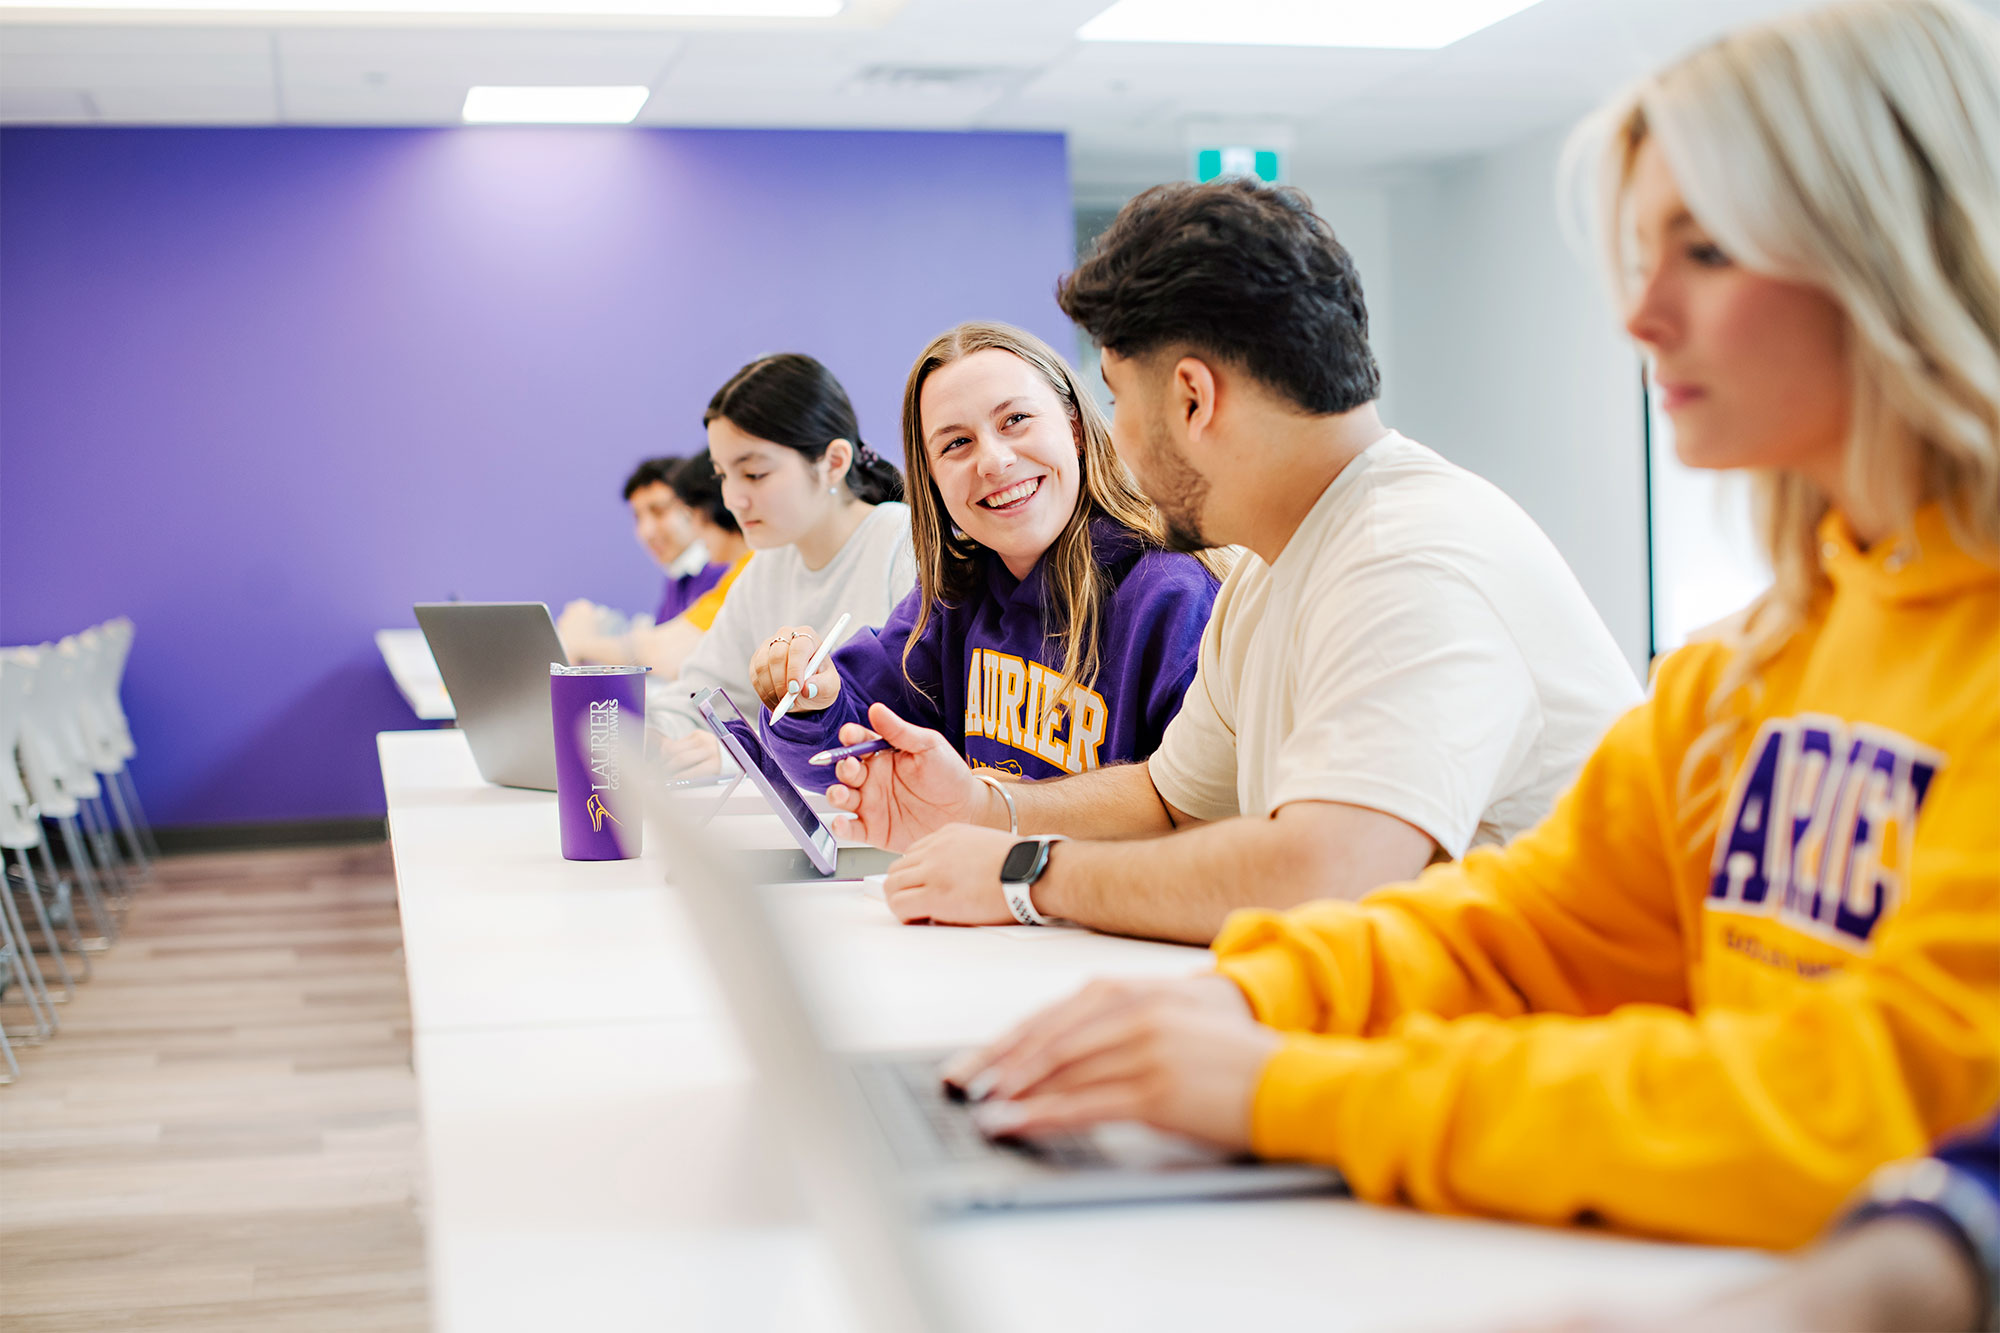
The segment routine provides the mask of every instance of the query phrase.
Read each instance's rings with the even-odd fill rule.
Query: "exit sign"
[[[1223,177],[1248,177],[1275,184],[1281,182],[1282,158],[1278,149],[1231,145],[1215,147],[1197,147],[1194,151],[1194,173],[1196,181],[1203,183]]]

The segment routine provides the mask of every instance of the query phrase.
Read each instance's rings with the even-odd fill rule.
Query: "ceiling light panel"
[[[56,12],[117,11],[121,13],[171,15],[177,19],[247,15],[323,15],[327,16],[492,18],[549,17],[565,18],[824,19],[841,15],[845,0],[193,0],[29,0],[0,0],[0,14],[47,14]]]
[[[467,123],[630,124],[649,96],[649,89],[643,86],[476,86],[468,90],[461,115]]]
[[[1208,0],[1119,0],[1077,31],[1084,41],[1412,49],[1438,49],[1533,6],[1538,0],[1288,0],[1231,0],[1227,5]]]

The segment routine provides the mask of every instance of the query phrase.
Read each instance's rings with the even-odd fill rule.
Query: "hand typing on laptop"
[[[945,1082],[979,1104],[974,1118],[991,1135],[1034,1135],[1075,1130],[1106,1122],[1135,1121],[1240,1151],[1251,1148],[1251,1104],[1264,1067],[1284,1037],[1256,1021],[1240,988],[1223,976],[1208,974],[1178,980],[1100,980],[1023,1022],[990,1046],[952,1061],[942,1070]]]

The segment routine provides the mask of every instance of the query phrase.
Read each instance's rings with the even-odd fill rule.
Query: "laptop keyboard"
[[[973,1122],[971,1105],[945,1092],[934,1058],[867,1060],[853,1066],[865,1097],[883,1126],[899,1160],[911,1168],[978,1160],[997,1152],[1021,1154],[1053,1165],[1073,1169],[1108,1166],[1108,1158],[1087,1136],[1071,1133],[1037,1136],[1032,1139],[988,1139]]]

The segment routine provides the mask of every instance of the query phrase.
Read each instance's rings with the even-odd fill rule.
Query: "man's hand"
[[[991,1046],[947,1065],[944,1077],[980,1104],[975,1116],[988,1134],[1025,1135],[1082,1128],[1099,1122],[1133,1120],[1238,1150],[1249,1147],[1252,1102],[1264,1067],[1284,1038],[1254,1020],[1242,992],[1227,978],[1210,974],[1181,980],[1099,981],[1024,1022]]]
[[[810,626],[781,628],[758,648],[750,663],[750,679],[765,708],[774,709],[789,691],[791,682],[798,681],[801,688],[790,712],[801,713],[823,710],[837,698],[840,690],[840,678],[830,659],[810,678],[802,676],[819,644],[819,636]]]
[[[840,744],[851,745],[879,737],[896,748],[859,758],[845,758],[833,769],[837,782],[825,795],[837,812],[835,833],[901,852],[926,835],[953,823],[991,824],[993,808],[1001,799],[976,776],[941,733],[908,723],[879,701],[870,706],[869,719],[875,731],[851,723],[841,727]],[[1005,827],[1004,806],[999,825]]]
[[[889,871],[885,883],[885,898],[892,912],[905,924],[928,922],[943,925],[1007,925],[1016,922],[1002,891],[1000,873],[1007,854],[1018,838],[1004,831],[955,823],[919,839]]]

